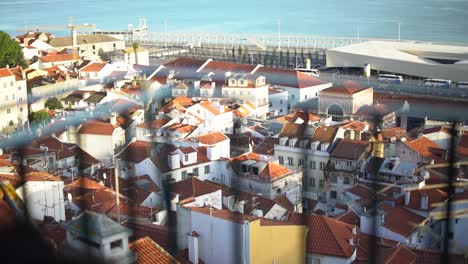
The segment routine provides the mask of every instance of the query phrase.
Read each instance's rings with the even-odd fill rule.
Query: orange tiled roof
[[[203,101],[203,102],[198,103],[204,108],[210,112],[215,115],[219,115],[220,113],[220,111],[214,107],[213,108],[213,104],[207,101]]]
[[[366,89],[368,89],[353,81],[347,81],[340,86],[329,88],[322,91],[323,92],[331,93],[344,94],[351,95],[364,90]]]
[[[416,152],[420,154],[423,157],[429,159],[436,159],[434,160],[439,161],[444,160],[435,154],[435,152],[445,152],[445,150],[440,146],[431,140],[425,137],[421,137],[410,141],[405,141],[406,145]]]
[[[55,62],[68,61],[72,61],[79,60],[79,55],[74,53],[70,54],[58,54],[43,56],[39,57],[39,60],[45,63]]]
[[[160,246],[148,237],[144,237],[137,240],[129,244],[129,248],[134,251],[137,255],[137,259],[135,263],[140,264],[178,264],[179,262]]]
[[[462,156],[464,157],[468,157],[468,132],[465,132],[461,137],[459,142],[456,148],[456,150],[457,154]]]
[[[9,69],[7,68],[0,68],[0,78],[2,77],[6,77],[13,76],[13,75]]]
[[[263,177],[267,177],[271,179],[272,180],[283,177],[284,176],[292,171],[278,164],[272,162],[268,162],[266,167],[260,172],[260,176]]]
[[[306,249],[308,254],[315,254],[325,256],[332,256],[342,258],[347,258],[351,257],[357,247],[350,245],[349,240],[352,238],[356,246],[358,240],[358,236],[360,232],[358,227],[356,227],[357,234],[353,234],[352,230],[355,226],[347,224],[325,216],[313,215],[306,215],[289,212],[286,221],[296,224],[301,224],[306,225],[309,229],[307,236],[307,242]]]
[[[330,157],[340,159],[353,160],[357,160],[367,153],[370,149],[370,144],[368,141],[352,140],[341,140],[338,144],[333,150],[330,155]]]
[[[413,190],[409,192],[410,197],[408,206],[405,203],[405,195],[402,195],[397,201],[397,203],[403,206],[413,209],[418,210],[429,211],[438,206],[448,198],[448,194],[440,189],[435,188],[431,188],[428,186],[430,188],[424,188],[417,190]],[[428,199],[427,209],[423,209],[421,201],[423,195],[427,195]]]
[[[115,129],[119,127],[106,122],[95,120],[90,120],[83,124],[78,131],[78,134],[84,134],[105,135],[111,135],[113,134]]]
[[[378,207],[383,210],[385,215],[384,220],[384,226],[390,230],[405,237],[409,236],[416,228],[416,226],[426,220],[426,218],[419,215],[410,211],[409,210],[399,206],[394,207],[382,204]]]
[[[102,70],[107,63],[107,62],[100,63],[98,62],[93,62],[84,67],[85,68],[80,69],[81,72],[98,72]]]
[[[202,135],[195,137],[196,141],[199,143],[207,145],[211,145],[215,144],[228,140],[228,137],[224,134],[221,132],[217,131],[215,132],[214,132]]]

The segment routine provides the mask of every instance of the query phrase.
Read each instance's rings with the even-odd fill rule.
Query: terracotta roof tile
[[[184,200],[188,198],[193,198],[210,193],[214,192],[220,189],[220,188],[214,185],[209,182],[200,180],[196,177],[193,176],[186,179],[171,184],[171,192],[179,195],[179,200]]]
[[[84,68],[80,69],[80,72],[99,72],[104,68],[107,63],[105,62],[101,63],[97,62],[93,62],[85,66]]]
[[[202,135],[195,137],[195,140],[199,143],[206,145],[213,145],[224,141],[229,139],[226,135],[221,132],[217,131],[215,132],[214,132]]]
[[[352,140],[341,140],[333,150],[330,155],[330,157],[338,159],[354,160],[358,160],[370,150],[370,144],[368,141]]]
[[[429,211],[440,205],[440,204],[448,199],[448,194],[442,190],[425,185],[429,188],[424,188],[416,190],[409,191],[410,198],[408,206],[405,203],[405,195],[403,195],[397,199],[396,203],[405,207],[417,210]],[[428,200],[427,209],[422,209],[422,197],[427,195]]]
[[[178,264],[179,262],[160,246],[148,237],[144,237],[137,240],[129,244],[129,248],[137,254],[137,259],[135,263],[140,264]]]
[[[342,258],[347,258],[351,257],[357,247],[350,245],[349,240],[352,238],[355,244],[357,244],[359,232],[359,228],[356,226],[356,236],[352,231],[355,226],[347,224],[325,216],[311,215],[305,215],[297,213],[289,213],[286,221],[298,224],[306,225],[309,229],[307,236],[307,242],[306,249],[308,254],[314,254],[326,256],[332,256]]]
[[[71,61],[76,61],[80,59],[79,55],[77,54],[73,53],[71,54],[59,54],[43,56],[39,57],[39,60],[43,62],[44,63],[56,62]]]
[[[436,154],[444,153],[445,151],[443,148],[431,140],[425,137],[421,137],[410,141],[406,141],[405,144],[410,148],[421,155],[423,157],[427,159],[433,159],[439,162],[445,160],[438,155]]]
[[[348,211],[334,218],[337,220],[351,225],[360,226],[360,217],[352,210],[348,210]]]
[[[96,120],[90,120],[83,124],[78,131],[78,134],[84,134],[103,135],[107,135],[109,136],[113,134],[116,128],[117,130],[118,126],[115,126],[107,122]]]
[[[157,225],[145,222],[137,221],[127,221],[123,225],[133,230],[133,234],[130,238],[130,241],[134,241],[145,237],[149,237],[159,245],[166,250],[170,250],[171,244],[170,238],[169,229],[165,226],[161,225]]]
[[[13,76],[13,73],[7,68],[0,68],[0,78],[4,77],[8,77]]]
[[[366,89],[368,89],[353,81],[347,81],[340,86],[338,86],[334,87],[323,90],[322,92],[330,93],[334,93],[351,95],[364,90]]]
[[[265,76],[267,83],[274,85],[289,87],[294,88],[300,88],[298,89],[324,84],[324,82],[307,74],[297,71],[282,69],[267,67],[260,67],[255,73]]]
[[[384,226],[390,230],[407,238],[416,228],[416,226],[426,220],[425,218],[417,214],[412,212],[409,210],[399,206],[392,207],[384,204],[380,204],[379,208],[384,211],[385,216],[384,219]]]
[[[443,252],[441,251],[426,250],[418,249],[413,249],[413,252],[415,252],[417,256],[415,264],[436,264],[443,263]],[[462,254],[449,254],[450,263],[455,264],[464,264],[468,263],[468,257]]]

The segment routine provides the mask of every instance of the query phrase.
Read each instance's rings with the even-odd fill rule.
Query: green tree
[[[7,66],[11,67],[20,66],[24,68],[28,68],[28,63],[24,57],[21,46],[6,33],[0,30],[0,68],[3,68]]]
[[[44,107],[46,107],[52,110],[58,109],[62,109],[63,107],[63,106],[60,100],[56,97],[52,97],[47,99],[44,105]]]
[[[50,121],[50,118],[47,110],[39,110],[41,111],[33,112],[31,113],[29,117],[30,123],[33,125],[39,125]]]
[[[242,52],[242,48],[243,47],[239,46],[238,51],[238,58],[241,58]]]
[[[140,44],[138,42],[134,42],[136,43],[132,43],[134,44],[132,45],[135,58],[135,64],[138,64],[138,57],[137,55],[140,48]]]

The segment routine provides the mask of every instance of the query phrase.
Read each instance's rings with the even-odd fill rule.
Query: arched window
[[[340,121],[342,120],[344,115],[343,111],[341,107],[335,104],[334,104],[330,106],[328,110],[328,115],[332,117],[332,120],[336,121]]]

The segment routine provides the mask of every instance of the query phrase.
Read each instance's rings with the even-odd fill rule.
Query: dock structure
[[[315,51],[316,49],[323,50],[336,48],[364,42],[377,40],[384,41],[394,41],[396,40],[371,38],[320,36],[294,35],[283,34],[280,36],[277,34],[252,34],[201,32],[147,32],[144,34],[133,34],[127,31],[108,31],[104,32],[94,32],[94,34],[105,34],[114,36],[129,42],[138,42],[143,45],[166,47],[210,47],[226,49],[236,48],[242,46],[250,48],[254,50],[287,50],[302,49]],[[403,42],[430,44],[436,44],[431,42],[408,40],[397,40]]]

